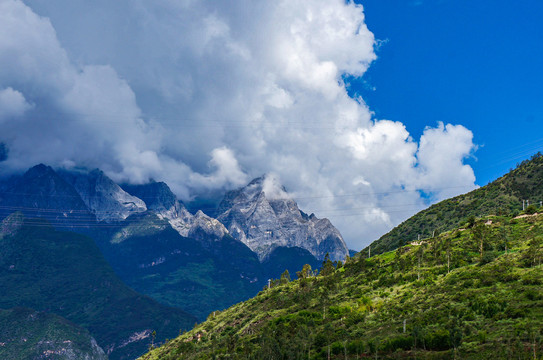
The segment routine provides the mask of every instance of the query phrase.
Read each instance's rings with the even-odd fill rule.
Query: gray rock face
[[[205,242],[216,241],[224,236],[228,233],[227,229],[217,220],[208,216],[199,210],[194,216],[186,209],[182,202],[178,201],[175,195],[165,183],[162,182],[158,183],[151,183],[143,185],[127,185],[123,186],[129,193],[143,200],[149,210],[153,211],[159,218],[167,220],[174,229],[181,235],[185,237],[191,237],[197,240]]]
[[[332,260],[343,260],[348,254],[348,249],[339,231],[332,225],[328,219],[319,219],[312,213],[309,217],[299,209],[295,201],[290,198],[283,187],[272,177],[267,176],[254,179],[246,187],[227,193],[224,199],[219,206],[220,214],[217,219],[223,223],[234,238],[244,243],[252,250],[257,253],[261,260],[265,259],[270,252],[278,246],[289,247],[299,247],[307,250],[318,259],[323,259],[327,252]]]
[[[147,211],[146,204],[140,199],[129,194],[116,184],[99,169],[95,169],[90,172],[58,172],[64,179],[73,186],[87,206],[95,215],[98,221],[112,222],[125,220],[130,215]]]
[[[161,212],[166,211],[175,206],[178,201],[175,195],[165,182],[151,182],[143,185],[127,185],[129,184],[122,185],[123,190],[136,197],[144,201],[147,207],[147,209],[156,212]]]

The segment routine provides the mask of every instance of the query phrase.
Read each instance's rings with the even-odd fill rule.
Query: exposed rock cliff
[[[100,169],[96,169],[89,172],[67,172],[63,171],[59,173],[65,180],[73,186],[87,206],[95,215],[98,221],[112,222],[124,220],[132,214],[143,212],[147,210],[146,205],[143,200],[131,195],[125,191],[108,177]]]
[[[309,216],[301,211],[296,203],[273,176],[265,176],[253,180],[246,187],[227,193],[224,199],[219,206],[219,213],[218,220],[222,222],[234,238],[242,242],[258,254],[262,261],[275,247],[299,247],[307,250],[318,259],[323,259],[327,252],[333,260],[343,260],[348,254],[348,249],[339,231],[332,225],[328,219],[318,219],[313,213]]]

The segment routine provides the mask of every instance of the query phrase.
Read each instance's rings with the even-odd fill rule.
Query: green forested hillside
[[[100,252],[92,239],[76,233],[57,231],[40,220],[23,219],[22,214],[14,214],[0,223],[0,309],[8,309],[16,307],[26,307],[59,315],[88,330],[111,359],[131,359],[145,352],[152,341],[151,332],[156,331],[157,341],[179,334],[179,328],[189,329],[197,319],[178,309],[171,308],[160,304],[150,298],[139,294],[125,285],[115,274]]]
[[[107,360],[107,355],[97,344],[88,331],[56,315],[25,308],[15,308],[7,310],[0,310],[0,358],[4,360],[30,360],[39,359],[62,360],[82,359],[93,360]]]
[[[142,359],[354,359],[362,358],[473,359],[540,359],[543,353],[543,215],[526,214],[522,217],[504,216],[490,216],[474,220],[469,228],[443,232],[419,244],[408,244],[394,251],[367,258],[350,259],[344,264],[325,263],[319,276],[308,276],[261,291],[255,298],[210,315],[207,321],[146,355]]]
[[[466,194],[449,199],[436,204],[410,218],[371,244],[371,254],[378,254],[395,249],[417,239],[430,237],[435,232],[437,233],[450,230],[463,225],[471,218],[494,214],[499,215],[517,213],[522,210],[523,200],[527,200],[536,206],[540,206],[540,202],[543,201],[543,155],[539,152],[529,160],[523,162],[516,168],[500,178],[489,184]],[[360,252],[360,256],[368,256],[368,247]]]

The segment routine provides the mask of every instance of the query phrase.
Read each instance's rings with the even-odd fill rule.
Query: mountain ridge
[[[523,200],[531,199],[532,204],[540,205],[543,200],[543,154],[537,153],[528,160],[523,161],[518,166],[494,181],[484,186],[465,194],[441,201],[418,213],[403,222],[359,252],[359,256],[368,256],[370,246],[372,254],[378,254],[393,250],[410,242],[431,237],[434,232],[446,231],[462,225],[472,218],[488,215],[513,214],[520,212],[523,206]]]

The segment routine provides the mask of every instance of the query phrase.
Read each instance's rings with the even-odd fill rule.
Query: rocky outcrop
[[[327,252],[333,260],[343,260],[348,254],[348,249],[339,231],[332,225],[328,219],[318,219],[313,213],[309,216],[301,211],[294,200],[290,198],[284,187],[279,184],[276,179],[270,176],[265,176],[253,180],[246,187],[227,193],[224,199],[219,206],[220,214],[218,218],[226,227],[232,236],[245,244],[263,260],[275,247],[299,247],[307,250],[318,259],[323,259]]]
[[[228,234],[227,230],[220,222],[213,218],[208,216],[199,210],[195,215],[191,214],[165,183],[161,182],[152,182],[144,185],[123,185],[124,189],[131,194],[143,200],[149,210],[153,211],[159,218],[167,220],[174,229],[181,235],[185,237],[190,237],[205,243],[210,243],[221,239]]]
[[[131,215],[137,213],[145,212],[147,208],[143,200],[131,195],[125,191],[108,177],[100,169],[96,169],[89,172],[80,172],[74,171],[68,172],[64,171],[58,172],[67,182],[71,184],[78,193],[86,205],[94,214],[98,221],[111,222],[115,222],[124,220]]]

